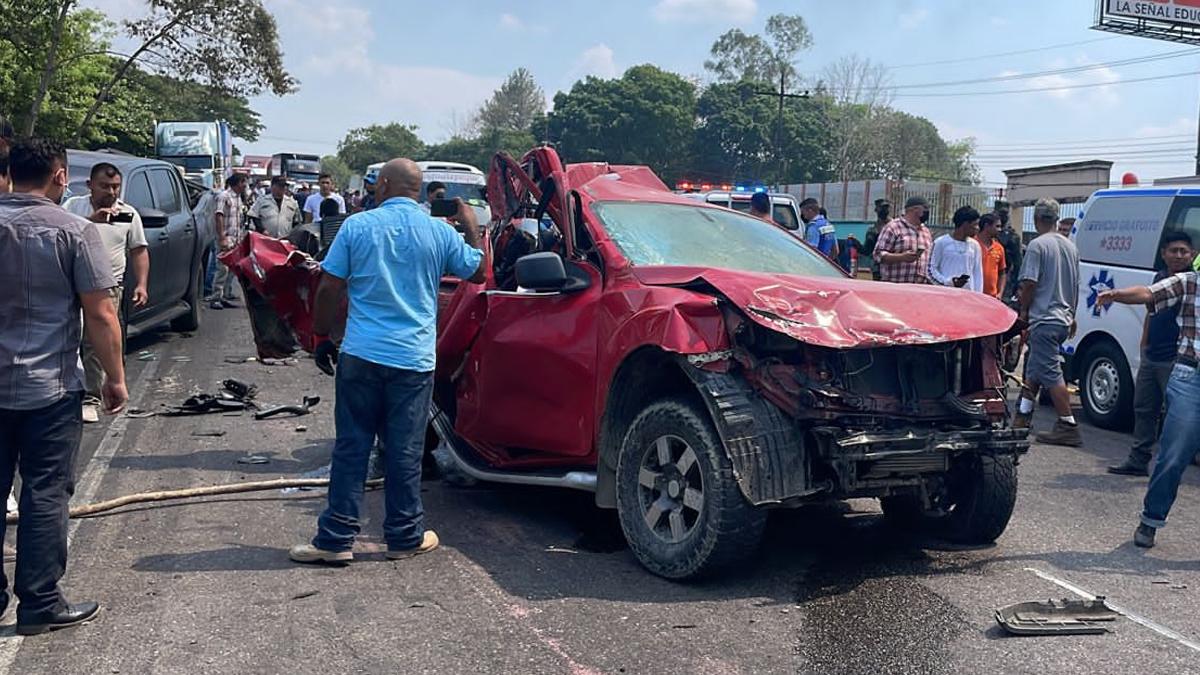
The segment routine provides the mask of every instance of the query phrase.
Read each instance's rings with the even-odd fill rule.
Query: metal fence
[[[826,183],[793,184],[783,186],[783,190],[801,200],[811,197],[817,198],[828,212],[830,220],[871,222],[875,220],[874,201],[886,197],[894,205],[893,214],[899,213],[905,201],[914,195],[924,197],[930,204],[930,226],[950,226],[953,214],[960,207],[970,205],[982,213],[992,210],[995,200],[1002,195],[1002,190],[976,186],[916,181],[863,180]]]

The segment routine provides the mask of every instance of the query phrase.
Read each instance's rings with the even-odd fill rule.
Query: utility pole
[[[1198,117],[1197,138],[1197,150],[1195,167],[1195,171],[1194,175],[1200,176],[1200,117]]]
[[[806,99],[810,97],[807,91],[798,94],[786,93],[786,68],[780,67],[779,91],[755,91],[756,95],[777,97],[778,103],[776,126],[774,137],[774,147],[776,158],[776,171],[775,182],[777,189],[782,186],[785,173],[785,161],[783,153],[782,140],[784,107],[786,99]],[[1200,164],[1200,156],[1197,163]]]

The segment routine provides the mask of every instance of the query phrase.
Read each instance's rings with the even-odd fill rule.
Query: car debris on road
[[[1111,632],[1109,625],[1121,615],[1106,604],[1103,595],[1091,600],[1068,599],[1018,603],[995,610],[996,621],[1010,634],[1024,636],[1102,634]]]

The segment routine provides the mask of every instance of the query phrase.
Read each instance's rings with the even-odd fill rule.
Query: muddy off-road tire
[[[975,545],[992,543],[1004,532],[1011,517],[1017,495],[1017,469],[1013,456],[982,456],[974,455],[960,459],[950,473],[948,488],[951,509],[943,524],[942,534],[952,542]]]
[[[968,455],[958,460],[946,479],[946,494],[941,497],[943,511],[936,515],[927,515],[919,498],[915,496],[903,495],[881,498],[880,502],[886,523],[902,529],[923,530],[956,543],[972,545],[991,544],[1004,532],[1011,517],[1017,493],[1017,472],[1015,463],[1012,456],[995,457]]]
[[[636,558],[652,573],[674,580],[693,579],[715,574],[756,553],[766,523],[766,512],[750,505],[741,494],[716,432],[705,410],[687,401],[668,399],[651,404],[636,417],[625,435],[618,460],[616,486],[617,508],[622,530]]]

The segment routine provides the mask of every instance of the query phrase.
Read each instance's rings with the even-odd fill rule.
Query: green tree
[[[72,135],[89,101],[108,74],[108,61],[104,54],[108,47],[103,35],[104,25],[102,16],[90,10],[69,12],[59,22],[61,3],[38,2],[34,0],[8,0],[0,3],[0,64],[0,112],[9,118],[19,133],[30,134],[37,126],[37,118],[41,118],[40,134],[65,140]],[[52,50],[55,54],[54,67],[46,71],[46,63]],[[41,106],[32,105],[40,96],[43,102]]]
[[[700,97],[697,108],[698,123],[693,144],[694,177],[714,181],[769,181],[779,174],[785,183],[827,181],[832,175],[828,149],[830,144],[828,106],[820,100],[791,100],[785,103],[781,139],[782,155],[785,159],[781,174],[775,147],[775,137],[779,116],[776,99],[758,94],[759,84],[749,81],[711,84]]]
[[[138,62],[147,62],[157,72],[190,81],[198,81],[233,96],[256,95],[268,90],[281,96],[295,91],[296,82],[284,68],[274,18],[259,0],[145,0],[148,12],[143,18],[122,22],[123,31],[137,46],[123,59],[97,91],[76,132],[76,138],[82,137],[100,110],[109,100],[114,90],[130,73]],[[52,71],[59,49],[53,43],[48,51],[46,70]],[[35,98],[30,124],[32,129],[43,102]],[[69,7],[70,0],[62,2]]]
[[[609,80],[591,77],[576,83],[569,92],[557,93],[548,121],[549,139],[557,144],[564,158],[570,161],[599,161],[649,165],[666,180],[673,180],[690,166],[689,154],[695,122],[696,96],[695,86],[680,76],[648,64],[629,68],[621,78]]]
[[[348,165],[336,156],[332,155],[327,155],[320,158],[320,170],[325,173],[329,173],[332,177],[335,185],[339,188],[344,188],[348,186],[354,173]]]
[[[424,155],[425,145],[415,134],[416,126],[397,123],[383,125],[374,125],[350,130],[338,145],[337,157],[355,171],[362,171],[371,164],[388,161],[398,157],[418,157]]]
[[[795,83],[798,79],[796,64],[798,54],[812,46],[812,37],[803,18],[797,15],[774,14],[768,18],[763,35],[749,35],[738,29],[732,29],[718,37],[710,49],[710,57],[703,66],[723,82],[749,80],[778,84],[782,78],[785,82]]]
[[[481,169],[487,171],[493,156],[499,151],[504,151],[515,157],[519,157],[536,144],[534,137],[526,130],[490,130],[473,137],[455,136],[443,143],[429,146],[423,156],[425,159],[466,163]]]
[[[136,68],[114,89],[110,102],[101,109],[91,127],[91,135],[81,144],[87,148],[110,147],[134,154],[147,155],[154,153],[154,125],[156,121],[189,120],[224,120],[229,123],[232,136],[249,141],[257,140],[263,127],[258,114],[250,108],[245,98],[229,95],[206,85],[148,73]]]
[[[545,95],[530,72],[522,67],[512,72],[505,81],[482,106],[477,115],[478,126],[483,131],[497,130],[510,131],[520,131],[527,130],[540,113],[544,113],[546,105]]]

